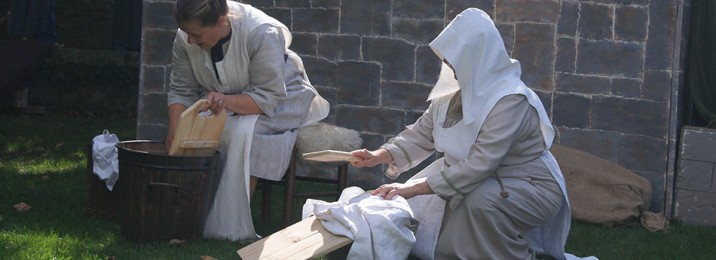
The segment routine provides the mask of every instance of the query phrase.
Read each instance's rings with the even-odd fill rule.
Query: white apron
[[[222,174],[212,207],[206,220],[204,230],[204,238],[229,239],[233,241],[256,238],[251,215],[249,180],[251,143],[255,124],[259,115],[246,115],[242,116],[228,116],[218,149],[221,153],[222,161],[226,163],[222,166]]]

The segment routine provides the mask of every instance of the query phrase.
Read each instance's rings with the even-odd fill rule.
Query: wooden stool
[[[335,196],[335,200],[337,200],[342,190],[346,188],[346,181],[347,177],[348,163],[344,162],[340,163],[329,163],[337,165],[337,177],[334,179],[303,176],[296,176],[296,170],[299,156],[298,149],[294,147],[288,169],[283,179],[279,181],[275,181],[263,179],[259,179],[262,191],[262,202],[261,217],[263,222],[268,222],[271,215],[271,193],[273,185],[284,185],[284,202],[282,223],[282,227],[286,227],[292,224],[293,208],[293,201],[299,198],[324,197]],[[306,181],[320,183],[334,184],[337,188],[333,191],[315,192],[303,192],[297,191],[295,185],[297,181]],[[323,163],[315,163],[320,166]]]

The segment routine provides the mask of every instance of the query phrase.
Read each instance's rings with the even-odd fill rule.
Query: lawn
[[[51,113],[40,115],[22,115],[5,113],[0,115],[0,259],[200,259],[203,255],[219,259],[239,259],[235,251],[244,245],[240,243],[202,239],[188,242],[183,245],[170,245],[165,241],[147,244],[139,244],[127,241],[121,236],[119,224],[115,221],[85,214],[87,196],[85,180],[87,172],[87,146],[93,137],[106,129],[118,135],[121,141],[134,139],[136,117],[101,118]],[[567,251],[579,256],[593,255],[603,259],[713,259],[716,254],[716,227],[699,227],[676,223],[671,223],[671,229],[665,232],[650,232],[636,225],[609,228],[574,221],[567,245]],[[258,216],[261,201],[257,199],[251,205],[258,232],[265,236],[278,230],[278,216],[274,216],[270,223],[261,223]],[[279,214],[281,188],[275,188],[273,213]],[[12,206],[22,202],[31,205],[31,209],[24,212],[16,211]],[[304,203],[297,200],[296,204],[299,208]],[[304,184],[308,188],[323,189]]]

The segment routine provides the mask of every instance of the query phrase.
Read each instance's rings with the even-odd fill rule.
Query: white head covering
[[[534,92],[527,88],[520,79],[521,69],[519,61],[510,58],[504,46],[501,35],[488,15],[482,10],[475,8],[469,8],[460,13],[429,45],[437,55],[451,64],[457,77],[456,81],[449,67],[443,63],[440,77],[427,100],[432,100],[456,92],[459,88],[462,92],[462,104],[464,125],[470,125],[476,123],[478,130],[494,106],[502,97],[512,94],[523,94],[527,97],[530,104],[537,110],[541,120],[541,128],[548,150],[551,145],[554,135],[554,130],[541,102]]]

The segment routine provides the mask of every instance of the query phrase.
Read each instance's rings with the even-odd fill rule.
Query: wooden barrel
[[[220,162],[220,155],[218,151],[213,156],[168,156],[163,142],[158,142],[137,140],[118,143],[119,178],[115,187],[119,200],[119,215],[121,234],[128,240],[136,242],[170,241],[171,239],[190,240],[201,238],[206,217],[213,200],[221,172],[219,168]]]

